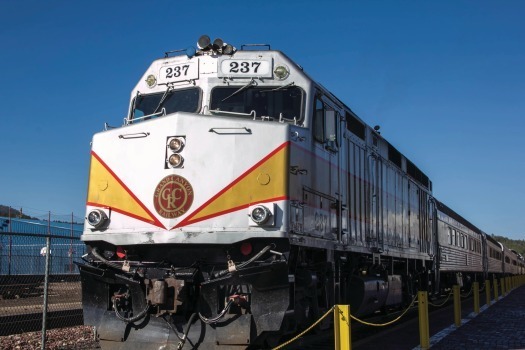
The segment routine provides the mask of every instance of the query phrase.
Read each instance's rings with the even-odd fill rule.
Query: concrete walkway
[[[435,335],[431,339],[431,350],[443,350],[460,349],[464,350],[497,349],[525,349],[525,284],[511,291],[505,296],[496,302],[493,301],[490,307],[484,306],[481,310],[480,314],[472,314],[466,319],[462,320],[463,325],[457,329],[454,325]]]

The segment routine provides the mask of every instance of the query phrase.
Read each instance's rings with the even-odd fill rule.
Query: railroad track
[[[0,317],[0,336],[4,336],[12,334],[23,333],[27,332],[38,331],[42,329],[42,312],[38,313],[29,313],[14,315]],[[70,327],[81,325],[83,324],[83,313],[82,309],[69,309],[71,310],[51,311],[47,313],[47,328],[49,329],[63,327],[66,325]]]
[[[0,298],[0,336],[27,332],[41,330],[42,326],[43,302],[43,282],[33,276],[9,276],[10,280],[4,278],[4,282],[10,282],[8,288],[16,293],[10,294],[5,293],[8,298]],[[47,322],[48,328],[67,327],[75,326],[83,324],[83,314],[81,300],[80,282],[74,280],[79,278],[74,276],[71,278],[66,278],[65,281],[55,278],[50,282],[48,292]],[[6,291],[6,286],[0,285],[0,291]]]

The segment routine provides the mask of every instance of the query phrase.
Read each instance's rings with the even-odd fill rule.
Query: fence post
[[[44,283],[44,295],[43,306],[42,323],[42,327],[41,350],[45,350],[46,341],[47,321],[48,297],[49,276],[51,251],[50,249],[51,243],[51,239],[49,231],[46,240],[46,253]]]
[[[488,280],[485,280],[485,287],[486,301],[486,305],[489,306],[491,305],[491,287],[490,280],[486,279]]]
[[[427,291],[418,291],[418,303],[419,325],[420,341],[420,345],[422,349],[429,349],[430,345],[429,336],[429,332],[428,309],[428,298]]]
[[[456,328],[461,326],[461,312],[460,293],[460,289],[459,285],[454,285],[453,288],[454,308],[454,316]]]
[[[11,214],[11,208],[9,205],[9,211],[8,215],[9,219],[9,228],[8,230],[10,234],[9,237],[8,260],[8,275],[11,275],[12,254],[12,229],[11,225],[12,221]]]
[[[479,290],[479,282],[474,282],[473,286],[474,300],[474,312],[478,314],[479,314],[480,310]]]
[[[335,349],[338,350],[351,350],[351,346],[350,311],[350,305],[337,305],[334,309],[334,327]]]

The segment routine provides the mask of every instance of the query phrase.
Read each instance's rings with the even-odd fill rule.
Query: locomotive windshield
[[[134,120],[160,112],[161,112],[164,107],[166,115],[167,114],[178,112],[189,112],[194,113],[199,110],[200,89],[195,88],[180,90],[174,90],[169,88],[163,93],[159,93],[143,95],[138,96],[133,103],[134,104],[134,108],[132,116]]]
[[[279,87],[275,88],[269,87],[247,87],[246,88],[232,87],[217,87],[212,90],[210,110],[217,112],[220,111],[236,113],[249,114],[255,111],[257,117],[269,117],[274,120],[278,120],[281,118],[288,121],[301,120],[304,95],[303,90],[295,86]]]

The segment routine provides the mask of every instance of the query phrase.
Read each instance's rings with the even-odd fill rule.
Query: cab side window
[[[338,113],[333,110],[326,110],[325,113],[325,141],[328,141],[337,142],[337,134],[338,130],[337,126],[338,126],[339,113]]]
[[[331,152],[337,152],[339,144],[338,143],[339,121],[341,118],[340,114],[332,107],[320,99],[316,97],[314,106],[313,127],[313,137],[316,142],[323,144],[325,149]]]
[[[324,137],[325,133],[324,126],[324,118],[325,120],[324,111],[324,103],[320,99],[316,98],[315,100],[314,111],[313,132],[315,141],[322,143],[325,141]]]

